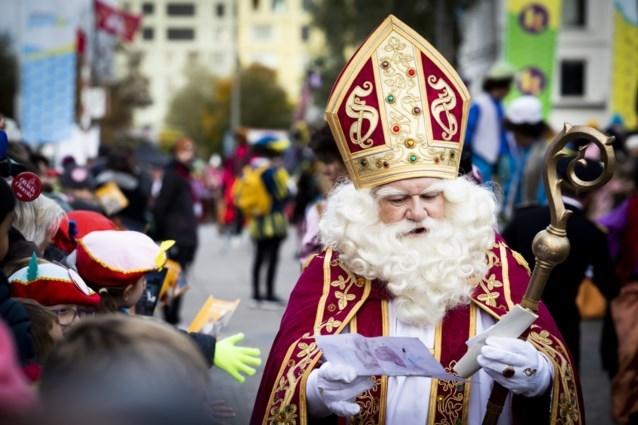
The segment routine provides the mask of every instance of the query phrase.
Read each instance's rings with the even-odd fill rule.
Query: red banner
[[[136,32],[140,25],[141,17],[137,16],[116,8],[99,0],[95,0],[94,5],[96,28],[104,31],[115,36],[124,41],[128,42],[132,41]]]

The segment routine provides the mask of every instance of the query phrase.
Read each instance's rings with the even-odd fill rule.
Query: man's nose
[[[412,198],[407,212],[406,218],[412,221],[417,222],[422,221],[427,218],[428,214],[426,207],[421,198],[417,196]]]

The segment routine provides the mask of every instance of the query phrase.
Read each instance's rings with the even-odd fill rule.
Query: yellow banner
[[[615,4],[614,17],[614,37],[613,44],[612,93],[611,112],[620,116],[628,128],[635,128],[638,124],[638,13],[637,6],[629,1],[617,0]]]

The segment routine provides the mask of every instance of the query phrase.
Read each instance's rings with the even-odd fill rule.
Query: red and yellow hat
[[[28,266],[22,268],[9,277],[10,291],[12,297],[32,299],[45,306],[51,306],[65,304],[77,305],[96,306],[100,304],[100,296],[87,286],[83,279],[75,271],[53,263],[46,263],[38,264],[37,258],[33,256]]]
[[[143,233],[134,231],[114,230],[106,230],[104,231],[93,231],[78,241],[76,252],[76,267],[80,275],[91,285],[95,287],[124,287],[135,283],[148,272],[162,268],[166,260],[166,250],[172,246],[173,241],[164,242],[160,245],[156,244],[152,239]]]
[[[422,177],[457,178],[470,100],[470,95],[458,74],[437,50],[411,28],[390,14],[359,48],[341,72],[331,92],[326,111],[326,117],[351,179],[357,188],[368,188],[408,178]]]
[[[66,213],[62,220],[58,230],[53,239],[53,244],[67,254],[71,253],[76,247],[77,241],[92,231],[105,230],[114,230],[118,228],[116,224],[105,216],[97,212],[85,210],[75,210]]]

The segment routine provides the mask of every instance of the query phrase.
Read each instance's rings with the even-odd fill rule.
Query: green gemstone
[[[395,99],[393,95],[388,95],[386,99],[389,103],[393,103]]]
[[[413,154],[409,156],[410,163],[411,162],[415,162],[417,160],[417,156]]]

